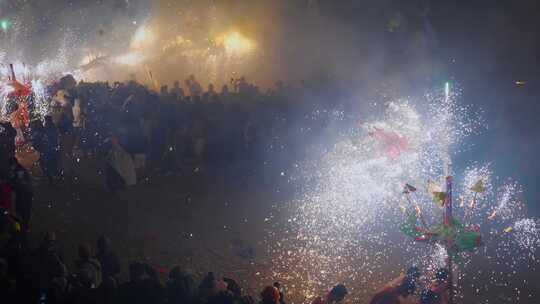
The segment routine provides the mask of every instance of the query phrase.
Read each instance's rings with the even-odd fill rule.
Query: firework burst
[[[493,176],[489,164],[472,164],[460,172],[446,172],[452,155],[464,150],[463,139],[477,132],[484,123],[465,106],[460,106],[456,100],[459,92],[452,94],[444,90],[419,101],[401,100],[388,102],[385,110],[379,118],[368,120],[315,160],[304,163],[299,173],[304,188],[298,198],[279,211],[285,218],[274,220],[268,239],[270,251],[274,264],[274,274],[302,292],[297,301],[305,302],[315,295],[320,294],[337,282],[343,282],[350,287],[353,300],[363,300],[406,267],[412,264],[420,265],[428,272],[442,266],[448,253],[443,246],[431,244],[418,244],[399,235],[399,227],[411,213],[421,218],[424,226],[431,227],[441,222],[443,211],[435,195],[444,188],[444,177],[448,173],[456,177],[457,202],[455,215],[467,228],[480,230],[487,245],[480,250],[459,253],[459,280],[466,280],[470,257],[482,251],[487,260],[513,260],[510,248],[515,244],[530,251],[538,245],[537,238],[531,237],[538,226],[523,222],[523,203],[518,199],[521,189],[515,181],[499,184]],[[512,225],[515,232],[503,230]],[[408,187],[405,194],[403,190],[405,183]],[[463,294],[461,287],[457,293]]]

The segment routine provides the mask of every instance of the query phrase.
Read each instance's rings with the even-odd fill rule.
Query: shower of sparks
[[[49,114],[49,109],[50,97],[47,89],[47,85],[51,84],[62,76],[66,74],[67,64],[62,56],[62,51],[58,57],[38,63],[35,67],[31,67],[21,62],[16,62],[13,64],[15,73],[18,81],[32,88],[34,107],[34,114],[38,117],[42,118]],[[0,66],[0,119],[5,120],[10,120],[6,115],[6,107],[9,95],[14,89],[10,84],[9,77],[11,77],[11,73],[8,65],[4,64]]]
[[[218,43],[222,45],[229,56],[242,56],[252,51],[254,47],[254,43],[250,40],[237,32],[233,32],[225,34],[217,39]]]
[[[516,194],[520,193],[521,191],[517,183],[514,182],[512,183],[505,184],[498,189],[499,195],[499,199],[497,203],[489,215],[488,219],[492,220],[498,217],[505,219],[511,219],[514,214],[518,210],[522,208],[522,206],[516,197]]]
[[[389,102],[384,113],[378,118],[365,120],[359,129],[351,131],[329,150],[303,164],[299,173],[303,188],[298,198],[279,211],[285,218],[275,217],[267,239],[273,261],[275,277],[302,291],[303,302],[323,292],[338,281],[350,286],[352,299],[362,301],[405,268],[413,264],[419,265],[426,271],[441,267],[446,255],[445,247],[415,243],[400,234],[399,227],[409,215],[420,211],[428,226],[433,226],[441,222],[443,211],[439,203],[434,202],[431,191],[435,188],[443,189],[444,165],[448,157],[463,150],[463,140],[478,131],[482,125],[481,120],[473,116],[469,107],[459,105],[455,100],[459,92],[450,93],[448,83],[442,92],[428,95],[422,100],[399,100]],[[514,254],[508,249],[517,242],[523,248],[538,247],[538,241],[530,236],[534,229],[521,224],[521,235],[528,235],[520,241],[516,232],[512,242],[499,242],[505,227],[522,217],[522,204],[519,200],[520,186],[512,182],[500,186],[496,184],[489,165],[473,164],[459,172],[452,172],[456,181],[456,217],[470,228],[478,227],[482,232],[486,247],[484,256],[489,260],[487,249],[496,248],[496,259],[514,259]],[[470,279],[467,272],[471,253],[461,253],[458,280]],[[403,187],[407,183],[419,189],[404,196]],[[496,275],[489,279],[495,284]],[[464,292],[460,286],[460,295]]]
[[[524,218],[517,221],[514,225],[514,232],[516,241],[519,246],[524,249],[529,250],[533,252],[540,246],[540,222],[537,220],[528,218]]]

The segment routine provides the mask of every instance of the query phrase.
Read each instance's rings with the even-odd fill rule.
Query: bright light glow
[[[228,55],[237,56],[244,55],[252,51],[255,46],[253,42],[249,39],[243,36],[237,32],[232,32],[226,34],[217,41],[221,42],[226,51]]]
[[[0,28],[5,31],[7,31],[10,25],[10,22],[7,20],[4,20],[0,21]]]
[[[104,56],[104,54],[98,53],[91,53],[83,57],[83,59],[81,60],[79,65],[82,66],[89,64],[95,60],[103,56]]]
[[[154,33],[147,27],[143,25],[139,27],[136,31],[133,36],[130,44],[131,48],[136,49],[140,49],[145,47],[155,42],[156,39]]]
[[[131,52],[126,54],[118,56],[114,58],[114,62],[124,65],[133,66],[140,64],[144,61],[145,57],[145,56],[140,53],[136,52]]]

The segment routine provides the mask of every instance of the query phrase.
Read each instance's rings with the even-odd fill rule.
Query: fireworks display
[[[484,301],[487,291],[498,287],[512,290],[513,298],[504,298],[508,303],[531,295],[521,293],[520,286],[508,282],[524,267],[536,269],[540,244],[540,221],[527,214],[520,182],[496,176],[493,163],[474,160],[467,164],[451,163],[461,153],[468,150],[466,139],[481,132],[485,124],[480,114],[459,101],[460,91],[447,83],[422,97],[386,100],[372,104],[354,127],[339,130],[338,139],[328,147],[314,150],[291,176],[291,183],[302,185],[295,199],[277,208],[268,221],[266,244],[272,263],[272,277],[295,291],[291,303],[306,303],[338,282],[345,283],[352,294],[346,301],[363,301],[409,266],[418,265],[427,277],[445,264],[449,256],[455,256],[455,284],[458,297]],[[260,86],[288,77],[303,87],[341,87],[357,85],[366,91],[365,97],[377,90],[372,84],[384,81],[398,91],[404,83],[428,79],[419,86],[431,86],[440,62],[428,59],[437,42],[426,8],[407,24],[401,15],[377,9],[365,9],[365,24],[356,24],[358,28],[370,28],[364,32],[350,31],[340,20],[328,22],[318,7],[331,7],[317,1],[300,1],[290,7],[278,1],[247,1],[241,5],[233,1],[81,1],[70,7],[65,4],[48,6],[46,1],[16,1],[0,3],[0,119],[14,121],[10,107],[18,90],[28,90],[26,105],[32,104],[32,113],[42,118],[49,113],[52,99],[47,87],[69,73],[84,81],[126,80],[131,77],[157,91],[161,85],[193,75],[204,84],[231,84],[243,75]],[[414,217],[426,231],[442,223],[445,179],[449,175],[454,177],[454,216],[465,228],[482,236],[482,245],[473,250],[454,253],[438,243],[420,242],[401,233],[404,223]],[[386,30],[371,30],[371,16],[394,15]],[[529,80],[512,80],[513,86],[529,88]],[[339,122],[351,113],[336,111],[333,118]],[[378,44],[383,45],[391,40],[388,50]],[[349,87],[344,94],[355,94]]]
[[[251,69],[257,44],[245,27],[235,25],[223,11],[227,6],[215,4],[211,1],[192,2],[180,1],[173,5],[168,1],[158,1],[150,3],[143,1],[127,1],[115,4],[110,0],[60,6],[52,5],[43,8],[41,4],[5,4],[8,18],[0,20],[0,63],[23,62],[30,66],[46,65],[48,69],[59,68],[62,74],[70,73],[85,81],[127,80],[133,75],[138,76],[138,81],[152,85],[157,81],[163,84],[194,73],[204,83],[228,83],[230,77],[251,76]],[[32,52],[37,46],[42,52]],[[100,17],[88,19],[91,14]],[[153,80],[147,77],[150,70]]]
[[[37,67],[32,68],[20,62],[13,63],[13,68],[16,78],[22,86],[28,89],[28,94],[31,95],[32,101],[33,111],[38,117],[42,118],[49,113],[49,106],[51,98],[46,86],[54,81],[63,75],[61,71],[60,63],[53,61],[41,62]],[[1,119],[7,119],[9,100],[14,97],[11,94],[16,92],[11,77],[11,71],[8,65],[0,65],[0,95]]]
[[[388,102],[384,113],[378,118],[366,119],[360,128],[350,131],[330,149],[315,160],[302,165],[298,175],[304,186],[298,198],[278,212],[284,216],[276,216],[268,239],[276,277],[285,279],[288,284],[303,291],[299,301],[303,302],[322,292],[337,282],[343,282],[351,288],[354,299],[365,299],[376,289],[411,265],[420,265],[428,274],[443,265],[448,254],[443,246],[415,242],[399,234],[400,226],[413,213],[429,228],[441,223],[443,210],[436,194],[444,188],[444,167],[450,157],[463,150],[464,139],[482,128],[481,120],[466,106],[460,106],[456,99],[460,92],[449,94],[447,86],[440,94],[429,94],[422,100],[398,100]],[[456,270],[458,296],[468,292],[480,277],[470,264],[472,258],[508,265],[505,273],[515,272],[516,261],[527,254],[526,264],[534,265],[534,251],[538,246],[538,224],[533,220],[525,218],[519,185],[512,181],[499,181],[487,164],[472,164],[462,169],[451,167],[450,174],[454,175],[456,182],[454,197],[454,216],[467,227],[481,231],[484,246],[472,252],[458,253]],[[486,285],[497,285],[500,278],[494,273]]]

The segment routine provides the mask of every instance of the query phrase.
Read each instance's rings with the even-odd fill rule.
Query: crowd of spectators
[[[234,79],[217,91],[211,83],[205,91],[193,75],[186,79],[183,88],[177,80],[171,89],[163,85],[158,92],[134,81],[110,84],[106,82],[78,83],[69,75],[50,88],[51,99],[43,116],[43,110],[31,120],[28,128],[20,132],[39,154],[39,167],[51,184],[60,177],[65,178],[72,174],[74,160],[86,157],[96,157],[104,160],[107,186],[114,192],[128,186],[153,173],[172,174],[180,172],[188,163],[200,169],[221,169],[241,161],[252,161],[253,166],[259,165],[269,158],[292,160],[302,158],[306,142],[320,136],[329,120],[335,104],[319,102],[322,98],[310,98],[308,103],[303,101],[316,94],[304,87],[292,88],[277,82],[274,87],[262,93],[258,87],[247,82],[244,78]]]
[[[210,272],[197,284],[193,276],[177,266],[171,269],[164,285],[155,270],[145,262],[135,261],[128,266],[129,281],[120,280],[121,264],[106,235],[97,240],[96,253],[89,244],[79,244],[78,258],[72,267],[67,267],[56,247],[56,233],[46,233],[37,248],[30,248],[27,239],[34,196],[32,177],[19,161],[16,144],[25,145],[37,154],[37,163],[43,176],[52,184],[70,177],[75,158],[94,158],[103,160],[107,186],[112,193],[135,184],[142,178],[156,172],[168,174],[181,171],[188,162],[206,170],[214,170],[248,158],[255,165],[269,153],[286,155],[290,159],[301,158],[303,143],[317,137],[329,122],[335,105],[301,102],[309,95],[306,90],[289,88],[278,82],[275,87],[264,93],[243,78],[232,80],[218,92],[211,83],[205,91],[192,75],[185,82],[186,93],[177,81],[171,89],[164,85],[158,93],[134,81],[114,84],[77,82],[69,75],[50,87],[51,98],[46,115],[37,115],[36,105],[29,105],[31,120],[27,128],[16,130],[9,121],[0,123],[0,274],[0,303],[113,303],[254,304],[256,300],[231,278],[220,278]],[[408,274],[375,295],[371,303],[400,303],[415,292],[417,274]],[[285,294],[278,281],[260,292],[260,304],[285,304]],[[427,290],[416,303],[444,303],[439,295],[447,293],[445,271],[436,279],[440,287]],[[313,300],[313,304],[329,304],[341,302],[348,292],[345,286],[338,284],[327,293]]]
[[[50,97],[45,115],[31,99],[26,101],[31,119],[27,127],[15,129],[9,121],[0,124],[0,209],[0,286],[2,303],[256,303],[255,299],[245,294],[237,282],[229,278],[218,278],[212,273],[208,273],[197,286],[193,276],[178,267],[171,269],[166,283],[162,284],[155,270],[145,262],[134,262],[129,265],[129,281],[120,281],[121,263],[111,247],[109,238],[103,236],[98,239],[96,252],[87,244],[78,245],[78,258],[71,268],[65,264],[56,246],[56,233],[47,232],[37,248],[29,248],[27,237],[30,223],[33,197],[33,182],[28,169],[21,165],[19,152],[23,147],[35,154],[40,174],[52,185],[71,177],[73,163],[76,158],[93,158],[102,160],[109,190],[118,191],[153,173],[174,173],[182,169],[186,163],[193,163],[199,168],[219,168],[243,159],[257,158],[258,154],[284,152],[291,121],[306,118],[306,112],[292,102],[292,98],[299,98],[298,93],[278,82],[275,88],[263,94],[259,89],[242,78],[234,80],[217,92],[211,83],[205,91],[193,75],[185,81],[186,94],[177,80],[171,89],[163,85],[158,93],[134,81],[126,83],[77,83],[73,77],[66,76],[49,88]],[[285,304],[284,294],[278,282],[260,292],[261,304]],[[335,299],[340,300],[347,294],[344,286],[338,284],[339,293]],[[17,110],[19,100],[10,107]]]

